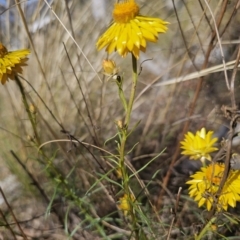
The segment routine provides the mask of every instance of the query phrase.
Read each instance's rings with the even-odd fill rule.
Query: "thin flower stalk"
[[[34,141],[38,147],[39,145],[40,147],[40,139],[38,135],[36,124],[35,118],[35,114],[31,113],[30,109],[31,109],[29,104],[28,103],[24,89],[20,80],[17,74],[15,77],[15,79],[17,84],[20,90],[22,97],[23,103],[28,115],[28,120],[29,118],[34,134]]]

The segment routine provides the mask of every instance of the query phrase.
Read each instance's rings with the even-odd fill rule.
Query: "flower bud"
[[[32,135],[27,135],[27,140],[30,142],[34,142],[34,137],[30,136]]]
[[[29,109],[30,113],[35,114],[37,113],[36,108],[32,103],[29,107]]]
[[[117,126],[119,129],[123,129],[123,121],[121,120],[116,120],[115,122]]]
[[[111,60],[103,60],[102,64],[103,70],[104,68],[104,73],[107,75],[112,75],[116,74],[117,70],[115,61]]]

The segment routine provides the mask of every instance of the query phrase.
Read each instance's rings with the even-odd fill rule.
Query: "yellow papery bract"
[[[180,147],[184,150],[181,153],[184,155],[190,156],[190,159],[198,160],[199,159],[204,159],[211,160],[211,157],[209,153],[210,153],[215,151],[219,149],[213,146],[217,141],[217,138],[212,138],[213,132],[214,131],[210,131],[206,133],[206,129],[202,128],[199,132],[198,130],[195,135],[193,133],[189,132],[186,134],[184,140],[180,142],[182,146]]]
[[[27,56],[28,55],[30,54],[30,50],[26,49],[19,50],[8,52],[6,48],[0,42],[0,80],[2,84],[5,84],[8,79],[14,80],[17,73],[22,73],[22,67],[27,65],[26,63],[28,59]]]
[[[113,51],[117,51],[123,58],[130,52],[137,58],[139,58],[139,52],[141,51],[145,52],[146,48],[146,41],[155,42],[158,40],[158,33],[164,33],[168,30],[166,25],[169,23],[157,18],[147,17],[139,15],[139,8],[134,0],[126,0],[120,3],[116,3],[113,11],[113,15],[114,21],[102,36],[98,40],[96,45],[98,50],[100,50],[105,47],[108,53],[112,53]]]
[[[200,168],[202,169],[191,176],[192,179],[185,183],[190,184],[189,191],[189,195],[197,202],[199,207],[205,205],[209,212],[216,200],[216,205],[218,212],[223,210],[227,211],[228,206],[236,207],[236,202],[240,200],[240,170],[234,170],[230,169],[227,179],[220,194],[218,198],[216,198],[216,194],[218,190],[224,171],[226,165],[219,163],[213,163],[208,166]]]

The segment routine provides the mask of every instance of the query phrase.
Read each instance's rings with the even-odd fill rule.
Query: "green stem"
[[[128,197],[128,201],[131,202],[132,197],[131,196],[131,192],[129,186],[129,178],[127,170],[125,164],[125,146],[127,141],[128,135],[128,129],[130,121],[131,114],[135,96],[137,83],[138,76],[137,71],[137,60],[134,55],[132,55],[132,59],[133,77],[131,91],[129,101],[127,107],[125,102],[125,104],[123,104],[126,112],[126,115],[124,123],[122,128],[120,131],[120,146],[119,150],[120,160],[120,166],[122,174],[123,182],[123,186],[124,192]],[[129,203],[130,207],[129,213],[131,218],[132,226],[136,236],[135,236],[137,240],[139,239],[139,230],[137,224],[137,217],[134,211],[133,203]]]
[[[132,110],[134,100],[136,91],[137,82],[138,78],[137,69],[137,61],[136,57],[132,54],[132,60],[133,74],[133,78],[131,90],[130,97],[129,101],[128,106],[127,112],[125,120],[125,126],[128,128],[130,120],[130,118]]]
[[[202,230],[199,235],[195,237],[195,240],[199,240],[203,239],[203,238],[206,233],[211,227],[212,224],[216,221],[216,217],[213,217],[205,226]]]
[[[34,133],[34,136],[38,147],[40,144],[40,140],[37,132],[36,123],[34,119],[34,118],[29,110],[29,106],[26,96],[24,89],[20,80],[18,76],[16,75],[15,74],[15,79],[18,86],[20,90],[22,97],[23,103],[25,107],[29,119]]]
[[[119,96],[124,108],[125,112],[126,113],[127,113],[128,107],[126,99],[123,91],[122,86],[123,79],[121,78],[119,82],[118,81],[119,80],[115,80],[117,81],[118,88]]]

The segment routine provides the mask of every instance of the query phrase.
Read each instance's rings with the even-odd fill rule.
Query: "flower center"
[[[209,182],[215,185],[219,186],[223,175],[224,169],[224,165],[216,164],[215,165],[211,165],[207,168],[206,173],[206,177]]]
[[[3,46],[1,42],[0,45],[0,57],[3,58],[8,52],[9,51],[5,48],[4,44]]]
[[[127,23],[132,19],[139,14],[139,7],[135,2],[134,0],[125,0],[125,1],[120,3],[116,3],[113,12],[113,17],[115,22],[120,23]]]

